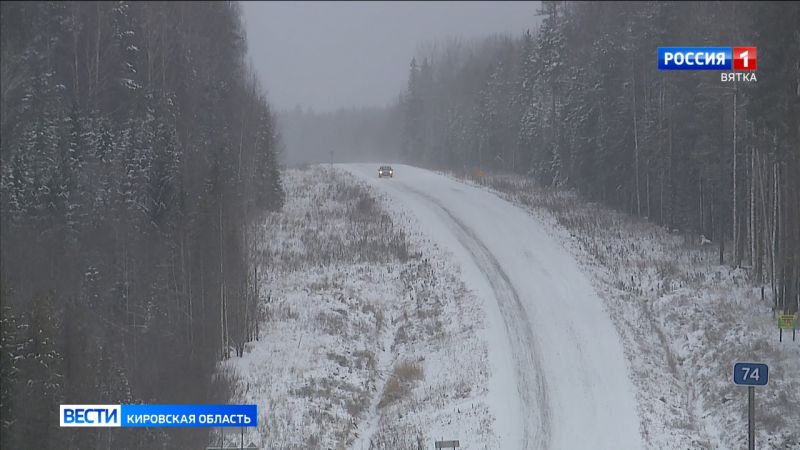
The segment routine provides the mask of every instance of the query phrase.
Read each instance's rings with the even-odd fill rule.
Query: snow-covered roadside
[[[268,217],[264,225],[260,267],[263,318],[259,340],[247,344],[243,357],[228,360],[220,368],[234,379],[233,402],[259,404],[260,420],[258,430],[246,430],[245,445],[252,441],[261,448],[409,448],[453,432],[477,445],[471,448],[492,448],[491,418],[482,396],[486,391],[487,351],[474,329],[481,327],[483,319],[475,297],[466,291],[459,274],[444,252],[412,231],[403,213],[385,209],[386,200],[376,199],[374,192],[351,176],[338,170],[321,166],[284,172],[287,201],[283,210]],[[231,434],[229,443],[239,443],[240,436]]]
[[[770,385],[757,389],[757,448],[800,449],[800,342],[779,342],[769,300],[761,302],[759,289],[752,286],[745,271],[718,265],[716,249],[702,246],[697,238],[672,234],[660,227],[580,200],[572,193],[538,188],[528,180],[512,176],[487,176],[467,183],[484,187],[525,208],[542,223],[547,224],[548,232],[572,252],[602,297],[624,341],[640,408],[642,433],[650,449],[729,449],[746,447],[746,389],[732,385],[732,363],[743,360],[761,361],[770,364]]]

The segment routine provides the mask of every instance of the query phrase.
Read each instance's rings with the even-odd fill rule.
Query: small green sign
[[[796,329],[798,320],[797,315],[780,315],[778,318],[778,324],[779,328],[784,329]]]

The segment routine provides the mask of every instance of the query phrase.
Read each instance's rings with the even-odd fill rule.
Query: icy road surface
[[[480,298],[487,315],[486,336],[492,373],[489,386],[488,404],[495,418],[494,431],[499,439],[499,448],[518,449],[596,449],[633,450],[643,448],[637,409],[619,336],[605,310],[602,302],[567,251],[547,236],[541,225],[524,211],[490,193],[464,184],[432,172],[408,166],[396,165],[394,178],[378,179],[376,164],[347,164],[339,166],[361,178],[392,199],[394,207],[402,208],[415,217],[424,234],[452,253],[461,267],[465,283]]]

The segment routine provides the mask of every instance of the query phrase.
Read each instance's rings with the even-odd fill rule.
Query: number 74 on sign
[[[759,363],[736,363],[734,366],[734,371],[733,376],[735,384],[739,385],[758,386],[762,386],[767,384],[769,374],[767,365]]]

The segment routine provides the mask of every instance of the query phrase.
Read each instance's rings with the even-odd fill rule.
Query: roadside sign
[[[757,386],[763,386],[768,384],[768,367],[766,364],[756,363],[737,363],[734,365],[733,376],[734,383],[738,385]]]
[[[437,449],[446,448],[450,448],[454,449],[460,447],[460,444],[458,440],[452,440],[448,441],[435,441],[435,448]]]
[[[748,450],[755,450],[755,386],[765,386],[768,382],[768,365],[760,363],[739,362],[734,364],[733,373],[733,380],[735,384],[748,386]]]
[[[779,328],[784,329],[793,329],[797,328],[798,319],[796,315],[780,315],[778,318],[778,324]]]
[[[793,315],[781,315],[778,317],[779,337],[779,341],[782,342],[782,333],[784,329],[792,329],[792,340],[794,343],[796,336],[796,332],[798,324],[798,318],[797,313]]]

